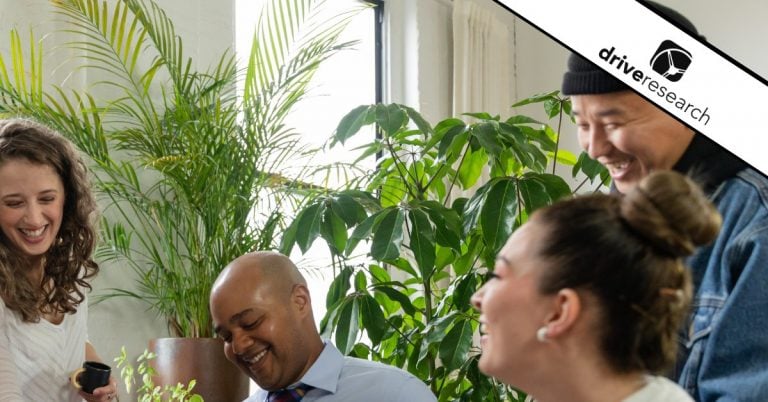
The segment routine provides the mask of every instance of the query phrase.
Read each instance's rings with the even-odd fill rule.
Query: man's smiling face
[[[610,93],[591,95],[572,95],[573,110],[578,128],[578,139],[581,146],[590,156],[608,168],[616,188],[624,194],[652,171],[670,169],[678,161],[693,138],[693,131],[630,90]]]
[[[302,324],[303,317],[311,308],[306,287],[301,285],[285,286],[267,278],[254,268],[232,270],[214,286],[211,296],[211,311],[217,336],[225,341],[225,353],[228,359],[238,366],[263,389],[270,391],[281,389],[298,381],[311,365],[313,360],[309,347],[308,335]],[[249,258],[241,258],[233,263],[233,269],[238,264],[245,265],[250,264]]]

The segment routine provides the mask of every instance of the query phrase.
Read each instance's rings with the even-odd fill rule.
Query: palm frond
[[[254,45],[244,77],[238,72],[234,54],[226,49],[210,68],[199,68],[184,51],[182,38],[177,35],[172,21],[154,0],[51,0],[56,18],[60,19],[69,38],[64,45],[75,52],[80,70],[101,72],[104,78],[93,84],[111,96],[97,96],[91,91],[43,83],[43,41],[30,37],[27,49],[18,34],[12,30],[10,55],[0,55],[0,113],[32,117],[65,134],[90,158],[98,199],[109,213],[101,224],[102,240],[96,257],[109,261],[119,261],[137,276],[136,289],[117,289],[103,297],[124,296],[144,299],[153,310],[166,317],[176,336],[212,336],[212,325],[208,310],[208,292],[221,269],[233,259],[256,248],[275,248],[283,221],[282,204],[298,205],[311,186],[299,180],[309,169],[295,169],[295,162],[311,153],[284,119],[301,98],[320,63],[351,44],[337,42],[348,16],[320,18],[323,0],[271,0],[254,35]],[[237,79],[246,82],[244,95],[237,96]]]

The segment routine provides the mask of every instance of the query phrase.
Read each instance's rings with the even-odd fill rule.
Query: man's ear
[[[545,325],[547,328],[547,337],[551,339],[555,339],[567,333],[572,329],[580,318],[582,313],[582,301],[580,296],[574,289],[566,288],[561,290],[554,296],[551,312],[547,318]]]
[[[311,299],[309,291],[306,285],[302,284],[294,284],[292,289],[291,296],[291,301],[294,306],[298,312],[302,315],[312,312]]]

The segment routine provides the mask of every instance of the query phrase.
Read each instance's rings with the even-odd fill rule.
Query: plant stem
[[[424,278],[423,284],[424,286],[425,312],[425,327],[428,327],[431,321],[433,308],[431,299],[432,295],[431,282],[430,278]],[[427,360],[429,374],[429,378],[435,378],[436,370],[436,358],[428,352],[429,356]],[[436,381],[431,382],[431,388],[433,393],[438,394],[438,391]]]
[[[557,158],[559,149],[559,145],[561,132],[562,123],[563,109],[564,109],[563,105],[564,99],[560,99],[559,102],[558,125],[557,130],[557,139],[555,144],[555,148],[553,162],[552,175],[556,174]]]
[[[583,186],[589,179],[588,177],[587,177],[582,180],[582,181],[572,192],[572,194],[576,194]]]
[[[405,185],[408,192],[413,199],[418,199],[418,198],[409,184],[407,178],[409,178],[415,182],[417,180],[410,173],[403,162],[399,159],[397,154],[388,138],[386,138],[385,142],[389,151],[392,155],[394,163],[402,180]],[[405,174],[401,173],[404,169]]]
[[[443,206],[447,206],[447,202],[451,199],[450,195],[455,184],[458,178],[459,172],[462,165],[468,153],[470,144],[468,140],[466,145],[459,164],[456,169],[456,173],[452,179],[449,187],[446,193],[446,197]]]
[[[433,182],[438,178],[441,172],[446,166],[446,164],[441,164],[430,180],[429,179],[424,188],[424,192],[426,193],[430,187]]]

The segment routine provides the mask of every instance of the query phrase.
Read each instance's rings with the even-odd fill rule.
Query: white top
[[[695,402],[680,386],[666,378],[658,376],[647,376],[646,379],[647,382],[645,386],[621,402]]]
[[[399,368],[371,361],[345,356],[327,340],[324,349],[316,360],[299,382],[315,387],[303,397],[302,402],[312,402],[316,401],[327,402],[437,402],[436,397],[422,381],[408,372]],[[244,402],[265,402],[268,394],[265,390],[260,390]],[[288,387],[294,388],[298,383]]]
[[[69,375],[83,364],[85,357],[85,346],[87,339],[87,300],[82,301],[76,314],[66,314],[62,322],[57,326],[43,319],[36,323],[28,323],[22,322],[20,315],[8,309],[0,299],[0,402],[68,402],[82,401],[76,389],[69,384]]]

